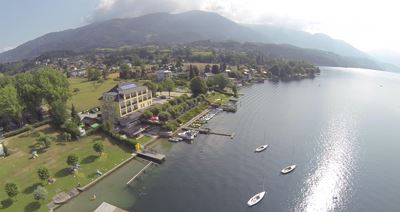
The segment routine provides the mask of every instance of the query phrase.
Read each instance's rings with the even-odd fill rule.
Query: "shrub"
[[[160,111],[159,117],[160,121],[168,121],[170,114],[167,112],[163,112],[165,111],[161,112]]]

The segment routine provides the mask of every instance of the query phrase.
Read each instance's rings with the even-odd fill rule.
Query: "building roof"
[[[139,86],[133,83],[129,83],[129,82],[127,83],[120,83],[112,88],[107,92],[106,92],[102,95],[114,95],[123,94],[127,94],[135,92],[140,91],[147,89],[147,87],[145,86]],[[119,98],[115,98],[115,101],[119,101]],[[100,97],[99,100],[102,100],[103,98],[104,97]]]
[[[123,117],[118,120],[119,124],[119,125],[124,126],[126,126],[130,124],[131,123],[138,121],[142,113],[138,112],[133,112],[133,113],[127,116]]]
[[[117,207],[106,202],[103,202],[99,207],[94,210],[94,212],[128,212],[128,211],[121,209]]]

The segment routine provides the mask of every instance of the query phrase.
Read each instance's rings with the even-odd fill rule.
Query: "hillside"
[[[135,18],[116,19],[90,24],[79,28],[50,33],[21,45],[16,48],[0,54],[0,62],[15,61],[25,59],[32,59],[50,51],[66,50],[77,52],[83,52],[99,48],[115,48],[123,46],[139,46],[147,44],[183,44],[202,40],[219,41],[257,42],[286,43],[308,49],[290,46],[271,44],[266,47],[271,55],[282,57],[304,59],[315,64],[359,67],[379,69],[375,62],[368,58],[361,52],[347,44],[322,35],[310,35],[300,32],[293,33],[290,31],[282,32],[278,30],[266,30],[266,28],[243,26],[215,13],[195,11],[176,14],[160,13],[151,14]],[[352,57],[342,58],[339,54]],[[325,51],[311,50],[311,48],[319,49]],[[318,42],[311,42],[318,39]]]

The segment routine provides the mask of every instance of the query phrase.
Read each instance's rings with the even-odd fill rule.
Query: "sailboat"
[[[266,193],[266,191],[263,191],[255,195],[248,200],[247,205],[250,207],[255,205],[261,201],[265,195]]]
[[[281,170],[281,174],[288,174],[293,171],[296,167],[296,166],[297,165],[294,164],[290,165],[286,167]],[[294,150],[294,146],[293,144],[292,159],[292,163],[293,161]]]
[[[265,176],[264,175],[263,182],[263,187],[262,191],[258,193],[253,196],[248,200],[247,205],[250,207],[255,205],[261,201],[264,197],[266,194],[266,192],[264,186],[264,180]],[[264,151],[268,146],[269,145],[263,145],[259,147],[254,151],[259,152]],[[264,135],[264,141],[265,139],[265,133]]]

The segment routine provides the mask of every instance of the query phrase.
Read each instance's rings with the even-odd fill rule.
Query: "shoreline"
[[[76,189],[80,190],[79,191],[79,194],[70,198],[69,200],[62,204],[54,204],[58,206],[57,207],[51,208],[49,208],[50,211],[55,210],[55,211],[63,207],[64,205],[69,203],[89,189],[96,185],[98,183],[99,183],[107,177],[108,177],[121,168],[125,165],[137,158],[137,154],[132,152],[132,156],[122,162],[95,180],[82,187]],[[209,112],[209,108],[207,108],[187,122],[181,125],[178,129],[173,132],[173,134],[175,134],[182,130],[182,128],[188,126]],[[146,148],[151,148],[156,145],[160,143],[159,142],[163,140],[164,139],[158,136],[149,141],[142,145]],[[135,177],[129,180],[129,183],[135,180],[136,177],[140,176],[140,175],[146,167],[147,168],[149,164],[153,164],[150,161],[145,167],[135,174]],[[149,160],[142,159],[142,160],[147,161]],[[165,141],[170,143],[172,143],[169,141]],[[173,146],[173,142],[172,145],[170,146]],[[48,203],[51,204],[52,202]]]

